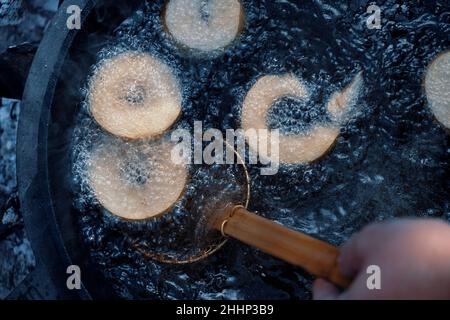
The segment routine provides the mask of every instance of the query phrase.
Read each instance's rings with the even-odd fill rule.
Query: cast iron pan
[[[71,0],[63,3],[48,29],[35,56],[25,87],[18,131],[17,164],[19,195],[27,233],[36,257],[36,268],[9,298],[16,298],[25,296],[34,298],[57,299],[92,298],[101,299],[116,298],[109,283],[91,262],[88,249],[81,239],[75,210],[72,205],[73,201],[70,151],[75,119],[80,110],[83,96],[80,90],[85,84],[92,65],[96,63],[98,51],[113,38],[114,30],[143,3],[138,0],[118,1],[96,0]],[[69,265],[78,265],[82,269],[82,290],[68,290],[66,284],[67,275],[66,270]],[[82,10],[82,30],[70,30],[65,26],[69,15],[66,11],[69,5],[78,5]],[[400,124],[383,123],[383,117],[373,127],[381,126],[389,128],[388,133],[395,133],[393,140],[402,138],[406,131]],[[391,112],[389,99],[380,92],[380,105]],[[374,211],[371,205],[379,200],[375,197],[374,202],[368,202],[367,212]],[[380,79],[368,77],[368,86]],[[445,179],[439,183],[445,190],[447,183]],[[298,193],[295,193],[293,203],[298,204]],[[383,65],[384,68],[396,71],[389,65]],[[258,211],[258,203],[264,204],[263,200],[255,202]],[[326,43],[331,43],[332,39],[326,38]],[[317,197],[312,197],[311,201],[317,201]],[[325,38],[333,35],[324,33]],[[416,108],[424,109],[421,104]],[[327,51],[318,54],[323,56]]]
[[[70,175],[70,167],[69,153],[65,148],[70,148],[70,141],[75,117],[82,99],[79,90],[74,88],[81,88],[91,65],[95,62],[96,47],[102,45],[120,23],[136,9],[141,1],[122,1],[120,5],[96,0],[72,0],[63,2],[51,23],[39,47],[30,70],[24,92],[22,110],[19,121],[17,155],[17,170],[20,202],[27,233],[36,257],[36,268],[12,294],[9,298],[19,298],[25,294],[44,299],[113,298],[109,285],[90,263],[87,251],[79,240],[75,219],[71,212]],[[66,270],[69,265],[78,265],[82,269],[82,290],[68,290],[66,284],[67,277]],[[69,30],[66,25],[67,15],[67,7],[71,5],[78,5],[81,10],[82,30]]]

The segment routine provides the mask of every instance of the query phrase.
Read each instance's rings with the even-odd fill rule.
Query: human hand
[[[438,220],[420,220],[401,219],[392,221],[370,225],[354,236],[342,248],[338,263],[341,272],[354,280],[348,289],[342,293],[333,285],[322,279],[315,280],[313,291],[313,297],[318,300],[325,299],[450,299],[450,225]],[[367,280],[371,275],[366,273],[367,267],[373,265],[380,266],[381,290],[368,290]]]

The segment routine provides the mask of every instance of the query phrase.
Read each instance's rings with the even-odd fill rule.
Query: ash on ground
[[[20,102],[6,99],[0,97],[0,299],[7,297],[11,292],[27,275],[34,267],[35,261],[31,246],[26,236],[20,212],[20,206],[17,195],[16,166],[16,135],[20,106]],[[8,47],[19,45],[23,43],[32,43],[37,45],[43,36],[45,29],[58,7],[59,0],[34,0],[30,1],[16,0],[0,0],[0,53],[4,52]]]
[[[58,0],[35,0],[31,1],[13,0],[0,0],[0,52],[5,51],[8,47],[20,44],[24,42],[39,43],[43,35],[48,22],[57,10],[58,6]]]
[[[22,280],[34,267],[34,256],[29,242],[25,235],[23,227],[23,222],[19,211],[20,207],[16,192],[17,192],[16,169],[16,139],[17,123],[20,106],[18,101],[2,99],[0,106],[0,258],[0,299],[5,298]]]

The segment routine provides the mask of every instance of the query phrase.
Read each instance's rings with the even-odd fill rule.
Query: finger
[[[367,253],[373,251],[373,247],[377,245],[378,241],[376,241],[380,235],[380,230],[383,230],[380,224],[372,224],[353,236],[351,238],[341,249],[341,253],[338,259],[338,264],[341,272],[345,275],[352,278],[358,273],[364,264]]]
[[[356,277],[349,288],[345,291],[339,296],[339,300],[361,300],[372,299],[375,298],[371,296],[372,291],[368,289],[366,284],[367,276],[364,272],[360,272]]]
[[[352,278],[358,273],[364,261],[364,257],[361,252],[359,248],[359,242],[362,240],[357,235],[353,237],[341,248],[340,255],[338,258],[338,263],[339,269],[343,275],[348,276],[346,277]]]
[[[337,299],[340,293],[340,292],[337,287],[325,280],[321,279],[317,279],[314,283],[313,288],[313,299],[316,300],[333,300]]]

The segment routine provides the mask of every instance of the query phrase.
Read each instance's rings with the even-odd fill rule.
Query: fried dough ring
[[[90,185],[99,203],[111,213],[122,218],[133,220],[139,220],[157,217],[165,213],[178,201],[185,189],[187,183],[188,173],[186,166],[174,162],[171,158],[172,143],[167,141],[159,141],[136,146],[128,143],[118,142],[112,142],[101,145],[95,149],[88,164],[88,172]]]
[[[177,42],[189,48],[205,52],[213,51],[224,48],[234,41],[242,28],[244,18],[243,9],[240,0],[171,0],[167,3],[164,18],[165,25],[168,31]]]
[[[143,139],[155,137],[165,132],[177,119],[181,112],[181,92],[177,80],[168,66],[158,59],[147,54],[136,52],[125,52],[103,62],[95,73],[90,83],[89,104],[92,115],[102,128],[116,136],[131,139]]]
[[[299,164],[312,162],[324,155],[333,145],[340,132],[341,123],[344,119],[350,103],[354,102],[354,97],[362,82],[362,77],[359,73],[354,82],[341,92],[334,93],[327,105],[327,109],[334,121],[327,124],[317,124],[310,131],[300,134],[279,136],[279,162],[286,164]],[[258,145],[266,143],[259,135],[255,139],[247,134],[252,129],[263,129],[268,130],[268,142],[271,138],[271,134],[267,124],[267,116],[270,109],[277,100],[283,97],[294,97],[305,99],[308,97],[306,86],[293,75],[288,75],[280,76],[271,75],[260,78],[250,90],[244,100],[242,112],[242,127],[246,134],[247,141],[251,150],[258,153]],[[268,156],[272,161],[276,161],[271,154]]]
[[[450,129],[450,51],[448,51],[435,58],[428,68],[425,79],[425,88],[429,106],[435,117],[442,125],[448,129]]]

